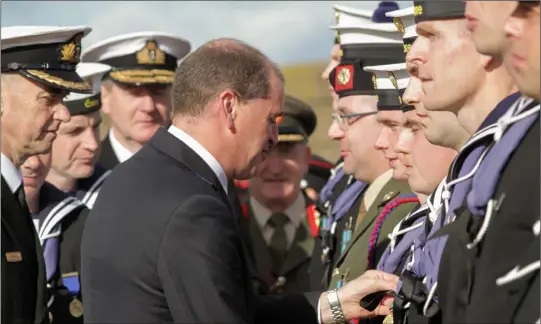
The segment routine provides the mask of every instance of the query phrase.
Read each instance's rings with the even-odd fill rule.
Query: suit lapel
[[[281,269],[281,273],[284,275],[293,270],[300,265],[310,258],[312,254],[314,249],[315,243],[314,239],[311,234],[311,229],[310,229],[305,217],[299,225],[293,242],[287,254]]]
[[[101,144],[101,151],[99,159],[99,163],[109,170],[111,170],[117,165],[120,163],[112,147],[109,136],[108,134],[104,139]]]
[[[354,230],[352,237],[346,248],[340,257],[337,261],[337,266],[342,263],[343,260],[357,240],[372,226],[377,217],[380,213],[382,208],[387,202],[391,200],[395,197],[400,194],[400,191],[392,191],[396,180],[392,179],[387,182],[378,194],[376,198],[370,207],[367,211],[365,216],[359,224]]]

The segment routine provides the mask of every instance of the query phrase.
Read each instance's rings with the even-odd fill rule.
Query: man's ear
[[[228,89],[224,91],[220,94],[218,99],[219,103],[220,111],[220,115],[226,116],[227,124],[227,128],[234,132],[236,131],[235,122],[238,115],[238,107],[239,109],[238,98],[234,91]]]
[[[106,87],[106,86],[102,84],[100,88],[101,94],[101,100],[102,104],[101,109],[104,114],[109,115],[111,110],[110,107],[110,100],[112,88]]]
[[[481,55],[482,64],[484,69],[488,72],[490,72],[501,66],[503,64],[502,60],[495,58],[491,56],[483,55]]]

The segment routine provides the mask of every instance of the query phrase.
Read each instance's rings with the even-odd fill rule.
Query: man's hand
[[[390,306],[392,302],[392,298],[383,299],[382,302],[374,311],[370,312],[360,306],[360,300],[371,293],[388,290],[395,290],[399,278],[394,275],[380,271],[374,270],[369,270],[362,275],[341,287],[338,291],[338,296],[342,310],[347,320],[356,319],[361,319],[387,315],[391,313]],[[327,298],[326,292],[320,296],[320,307],[322,324],[333,323],[334,321]]]

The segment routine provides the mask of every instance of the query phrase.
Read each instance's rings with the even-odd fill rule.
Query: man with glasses
[[[393,24],[368,24],[339,27],[343,54],[340,64],[330,73],[329,80],[339,98],[337,119],[340,126],[340,142],[341,154],[344,159],[344,171],[359,180],[368,184],[363,196],[356,224],[348,224],[351,232],[333,271],[330,288],[335,289],[366,271],[375,267],[388,242],[387,235],[400,219],[406,216],[413,206],[401,205],[394,199],[405,192],[412,193],[406,183],[392,179],[393,172],[382,153],[376,150],[375,143],[381,131],[381,126],[377,120],[377,93],[374,88],[372,74],[364,71],[363,66],[387,64],[403,60],[402,45],[402,37],[396,30]],[[385,206],[393,200],[393,205]]]
[[[367,187],[366,183],[355,179],[353,174],[344,172],[344,156],[341,155],[326,185],[322,188],[320,200],[318,201],[317,208],[320,215],[320,239],[316,243],[314,251],[315,256],[312,260],[311,273],[313,287],[328,288],[331,278],[331,273],[340,255],[345,248],[358,218],[362,218],[365,213],[365,209],[360,210],[363,194]],[[329,74],[340,62],[341,56],[341,47],[345,47],[346,51],[356,47],[355,42],[351,43],[349,39],[350,35],[346,29],[352,26],[374,22],[374,26],[381,25],[388,28],[391,20],[383,15],[397,6],[392,2],[387,4],[381,3],[376,11],[357,9],[338,5],[334,6],[336,25],[331,27],[336,33],[334,45],[331,52],[331,60],[321,76],[324,80],[328,80]],[[340,127],[341,119],[337,111],[338,98],[332,85],[329,85],[332,99],[333,120],[328,130],[328,135],[333,141],[340,142],[343,137],[343,132]],[[340,34],[345,31],[345,42],[341,39]],[[383,34],[387,33],[385,29],[379,32]]]

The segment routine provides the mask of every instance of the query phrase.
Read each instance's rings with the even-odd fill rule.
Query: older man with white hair
[[[1,82],[1,143],[2,175],[1,179],[2,191],[1,205],[2,215],[2,323],[48,323],[47,308],[47,294],[45,268],[40,246],[27,204],[19,168],[28,157],[50,151],[53,141],[56,137],[60,124],[70,120],[70,115],[62,101],[63,97],[69,92],[90,92],[90,86],[79,77],[75,70],[81,51],[81,39],[92,30],[87,27],[55,27],[18,26],[1,28]]]

